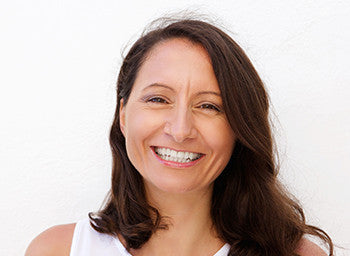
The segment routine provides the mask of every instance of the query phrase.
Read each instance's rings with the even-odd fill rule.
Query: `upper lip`
[[[181,149],[172,148],[167,146],[150,146],[154,149],[155,148],[165,148],[176,151],[181,152],[188,152],[195,153],[203,155],[206,155],[203,153],[191,150]]]

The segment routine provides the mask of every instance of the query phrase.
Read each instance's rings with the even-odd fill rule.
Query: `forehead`
[[[150,59],[159,58],[168,58],[171,56],[177,55],[180,53],[189,57],[193,57],[202,59],[211,64],[210,58],[207,52],[203,46],[198,43],[193,42],[188,39],[184,38],[172,38],[162,41],[161,41],[154,45],[149,52],[146,57],[146,61]]]
[[[155,45],[149,52],[139,70],[135,83],[136,86],[142,85],[146,86],[152,83],[164,83],[170,86],[178,86],[183,85],[191,86],[191,88],[201,87],[201,89],[215,89],[219,92],[219,89],[215,75],[212,67],[210,57],[202,45],[191,42],[187,39],[177,38],[176,38],[163,41]]]

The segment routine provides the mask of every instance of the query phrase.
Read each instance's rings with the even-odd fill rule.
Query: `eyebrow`
[[[176,91],[171,87],[167,85],[158,83],[153,83],[145,87],[142,91],[144,91],[150,88],[157,87],[165,88],[170,90],[174,92]],[[213,91],[201,91],[197,93],[196,92],[196,96],[206,94],[212,94],[216,96],[221,97],[221,94],[217,92]]]
[[[156,87],[160,87],[164,88],[169,89],[174,92],[176,91],[171,87],[163,84],[155,83],[153,83],[145,87],[142,91],[144,91],[150,88]]]

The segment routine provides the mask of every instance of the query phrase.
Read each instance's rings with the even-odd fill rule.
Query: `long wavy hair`
[[[303,210],[296,200],[284,189],[277,179],[278,170],[275,158],[276,154],[269,119],[269,99],[261,79],[247,56],[237,43],[221,29],[206,22],[195,19],[182,19],[178,20],[164,19],[159,26],[147,31],[134,43],[123,61],[117,82],[117,103],[114,120],[110,132],[110,142],[113,158],[112,187],[101,210],[95,213],[89,213],[91,225],[96,231],[112,235],[121,235],[125,240],[127,249],[137,249],[142,247],[158,229],[167,229],[158,210],[147,203],[142,177],[130,162],[126,152],[125,139],[119,126],[119,115],[120,99],[126,104],[139,70],[151,49],[157,44],[173,38],[184,38],[204,47],[210,58],[221,92],[224,110],[229,123],[237,138],[233,153],[226,167],[214,182],[211,206],[211,216],[218,235],[225,242],[231,245],[229,255],[242,256],[282,256],[297,255],[295,251],[303,235],[310,234],[318,237],[329,246],[329,255],[333,255],[333,245],[329,236],[321,229],[306,224]]]

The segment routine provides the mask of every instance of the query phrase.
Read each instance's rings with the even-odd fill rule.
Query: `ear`
[[[120,100],[119,113],[119,123],[121,131],[125,138],[125,111],[124,100],[122,99]]]

